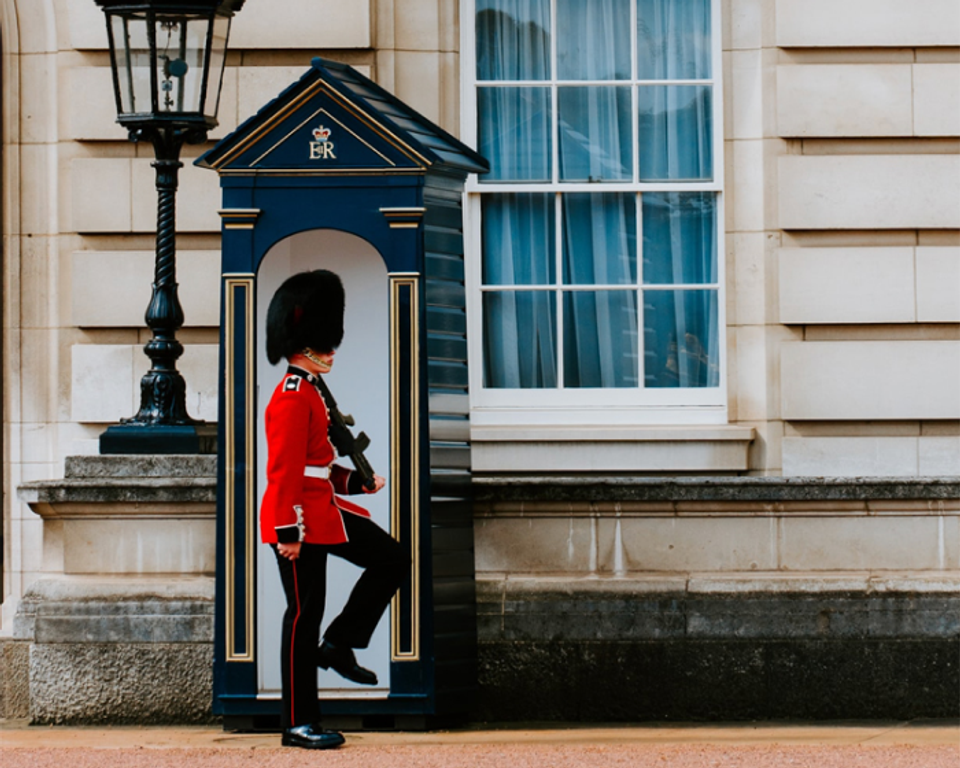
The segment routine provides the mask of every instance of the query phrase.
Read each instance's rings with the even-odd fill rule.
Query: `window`
[[[472,0],[474,26],[465,39],[465,132],[491,164],[491,171],[469,185],[475,268],[471,276],[471,335],[474,403],[478,406],[697,406],[723,409],[723,306],[721,249],[719,47],[715,33],[718,1],[692,0]]]

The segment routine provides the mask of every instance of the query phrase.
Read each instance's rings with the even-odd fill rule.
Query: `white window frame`
[[[711,0],[711,78],[702,80],[637,80],[636,1],[631,4],[631,81],[557,80],[554,66],[550,78],[537,84],[550,89],[554,118],[552,122],[552,183],[482,183],[477,175],[470,175],[465,186],[464,223],[465,272],[471,418],[474,426],[543,425],[622,426],[708,424],[725,424],[728,420],[724,183],[721,0]],[[481,193],[545,193],[606,192],[642,193],[647,192],[689,192],[708,191],[716,193],[717,282],[693,286],[674,284],[655,286],[639,284],[638,291],[689,288],[716,289],[718,306],[719,386],[708,388],[646,388],[641,384],[635,388],[489,388],[483,387],[482,294],[495,287],[482,285]],[[713,180],[700,182],[629,182],[579,183],[559,182],[557,88],[567,86],[611,85],[615,82],[631,88],[634,136],[638,125],[637,85],[708,85],[712,86],[713,122]],[[461,133],[466,144],[478,147],[477,87],[481,82],[500,86],[519,85],[510,81],[478,81],[476,77],[475,0],[461,0]],[[551,0],[551,56],[556,63],[556,0]],[[637,249],[642,243],[642,209],[637,205]],[[559,286],[523,286],[516,288],[561,293]],[[638,179],[639,153],[633,148],[633,178]],[[600,286],[564,286],[562,290],[592,290]],[[558,351],[563,348],[562,321],[558,328]],[[638,322],[642,339],[643,311],[638,304]],[[559,209],[556,219],[558,251],[560,222]]]

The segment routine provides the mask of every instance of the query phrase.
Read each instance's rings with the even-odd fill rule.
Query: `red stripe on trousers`
[[[298,585],[296,567],[296,560],[292,560],[296,604],[297,606],[297,612],[294,618],[291,635],[290,662],[290,686],[291,708],[291,727],[297,725],[294,715],[295,711],[295,697],[294,684],[295,676],[294,671],[295,667],[294,660],[295,659],[294,652],[297,623],[300,615],[301,609],[298,590]]]

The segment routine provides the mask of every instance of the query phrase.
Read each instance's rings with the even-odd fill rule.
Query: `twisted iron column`
[[[182,327],[184,318],[178,295],[178,284],[176,280],[176,210],[175,201],[178,184],[178,171],[183,165],[178,158],[184,141],[192,143],[205,139],[205,132],[175,128],[140,129],[133,138],[150,140],[154,145],[158,210],[155,273],[151,299],[145,314],[145,321],[154,336],[144,347],[145,354],[150,358],[152,365],[141,381],[141,400],[139,412],[131,418],[120,420],[123,425],[150,427],[157,426],[186,426],[203,424],[188,415],[185,400],[185,383],[175,364],[183,352],[183,346],[176,338],[176,331]]]

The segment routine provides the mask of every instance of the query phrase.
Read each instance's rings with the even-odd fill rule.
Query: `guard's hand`
[[[286,558],[294,562],[299,556],[301,548],[301,544],[299,541],[295,543],[277,543],[278,551],[281,556]]]
[[[374,488],[369,489],[364,486],[363,489],[365,493],[370,494],[376,493],[384,487],[385,483],[385,479],[378,475],[374,474],[373,478],[374,482]]]

